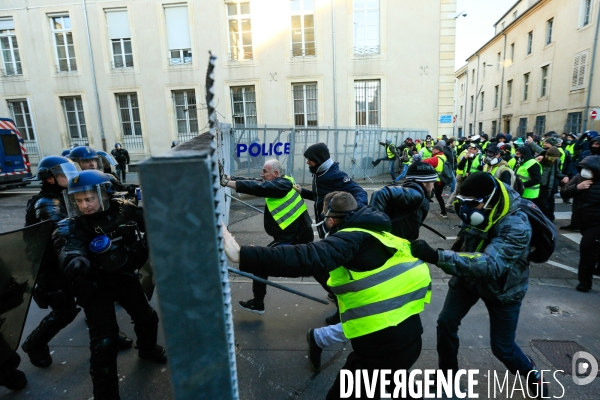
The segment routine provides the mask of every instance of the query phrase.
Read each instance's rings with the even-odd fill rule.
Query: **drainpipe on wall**
[[[583,132],[587,131],[587,123],[589,112],[589,108],[593,79],[594,71],[596,56],[597,44],[599,32],[600,24],[599,26],[600,18],[600,7],[598,7],[598,16],[596,22],[596,27],[594,41],[592,58],[591,69],[586,102],[585,110],[584,115]]]
[[[478,85],[479,75],[480,65],[479,60],[480,56],[478,54],[477,59],[477,76],[475,89],[476,91],[474,101],[474,106],[473,115],[474,113],[473,122],[473,129],[475,130],[475,134],[479,135],[482,132],[477,132],[476,122],[477,118],[477,109],[478,97],[481,90],[480,88],[478,91]]]
[[[93,86],[96,100],[96,105],[98,116],[100,132],[102,144],[102,148],[105,152],[107,149],[106,144],[106,140],[104,132],[102,119],[100,102],[99,97],[96,79],[94,61],[92,48],[90,35],[86,5],[86,1],[82,0],[82,4],[86,29],[89,50],[89,54],[91,65]]]
[[[335,21],[334,0],[331,0],[331,12],[332,34],[332,55],[333,63],[332,61],[333,75],[333,103],[334,111],[333,115],[334,119],[334,140],[336,159],[338,152],[338,133],[337,126],[338,128],[337,115],[337,92],[336,69],[336,44]]]
[[[467,109],[468,89],[468,72],[469,68],[467,63],[467,68],[464,73],[465,76],[466,74],[465,87],[465,102],[464,106],[463,127],[463,134],[465,137],[468,136],[467,131],[468,125],[466,117],[467,115]]]
[[[503,99],[504,77],[505,68],[506,52],[506,34],[503,33],[504,37],[504,48],[503,53],[502,68],[501,83],[500,87],[499,112],[499,121],[498,121],[500,125],[497,130],[499,132],[503,131],[502,126],[502,111]],[[504,132],[502,133],[508,134],[511,132]]]

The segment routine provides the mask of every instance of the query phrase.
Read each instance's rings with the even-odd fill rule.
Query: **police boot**
[[[165,348],[157,344],[152,348],[142,348],[138,347],[138,357],[144,359],[152,361],[159,363],[166,363],[167,361]]]
[[[27,338],[22,345],[22,349],[28,356],[32,365],[42,368],[46,368],[52,364],[52,360],[48,346],[48,342],[61,330],[73,321],[79,312],[79,308],[68,310],[55,310],[51,312],[41,321],[39,325]]]
[[[156,311],[149,307],[143,317],[134,320],[134,328],[137,338],[136,348],[138,349],[138,356],[143,359],[151,360],[156,362],[163,363],[167,361],[165,354],[165,349],[161,346],[157,345],[158,324],[159,320]]]
[[[118,341],[117,337],[105,337],[103,338],[93,338],[90,342],[91,357],[90,360],[90,374],[92,379],[93,387],[94,400],[120,400],[119,393],[117,367]]]
[[[23,389],[27,384],[27,380],[25,374],[21,371],[17,369],[20,363],[20,357],[15,351],[10,357],[4,364],[0,366],[0,386],[3,386],[11,390],[15,391]]]
[[[118,337],[118,341],[119,349],[126,349],[131,347],[133,343],[133,340],[126,335],[125,333],[121,332],[119,332]]]

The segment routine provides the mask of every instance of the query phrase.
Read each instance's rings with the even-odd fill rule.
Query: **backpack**
[[[446,161],[445,160],[442,172],[438,174],[441,182],[446,186],[451,184],[454,179],[454,176],[450,164]]]
[[[542,212],[537,205],[530,201],[525,199],[521,199],[519,207],[527,216],[532,228],[532,235],[530,243],[530,252],[528,256],[528,261],[535,263],[542,263],[548,261],[554,251],[556,243],[556,229],[554,225]]]

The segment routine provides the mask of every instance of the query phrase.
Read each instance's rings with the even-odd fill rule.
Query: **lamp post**
[[[475,130],[476,134],[480,134],[483,132],[481,131],[477,132],[477,128],[476,124],[477,118],[477,110],[478,98],[480,94],[483,87],[483,86],[477,90],[479,78],[479,72],[480,68],[479,59],[479,54],[477,57],[477,79],[475,88],[476,90],[475,98],[474,103],[474,108],[473,112],[474,116],[473,125],[473,129]],[[490,67],[494,64],[490,64],[484,63],[484,67]]]
[[[465,91],[466,89],[465,95],[464,118],[462,118],[464,124],[466,124],[466,99],[468,91],[468,67],[467,70],[463,73],[467,75],[465,83]],[[464,17],[468,16],[466,11],[462,11],[455,14],[449,14],[452,18],[457,19],[462,16]],[[457,115],[456,108],[456,102],[454,102],[454,114],[452,115]],[[455,129],[458,122],[459,121],[456,121],[453,125],[453,134]],[[463,126],[463,136],[465,132],[465,126]],[[457,80],[457,86],[459,83],[460,76]],[[457,90],[455,86],[455,91]],[[456,93],[455,96],[456,98]]]

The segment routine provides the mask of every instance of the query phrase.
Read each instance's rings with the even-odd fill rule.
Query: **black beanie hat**
[[[407,170],[406,180],[413,180],[417,182],[434,182],[438,180],[438,175],[435,169],[429,164],[419,161],[411,163]]]
[[[322,164],[330,158],[330,154],[327,146],[323,143],[319,143],[309,146],[304,153],[305,158],[316,163],[320,166]]]
[[[479,198],[483,198],[492,194],[496,185],[495,180],[492,175],[487,172],[475,172],[477,173],[470,174],[462,183],[460,187],[460,195],[470,197]]]
[[[520,153],[523,159],[526,161],[534,157],[533,156],[531,149],[530,150],[529,146],[521,146],[523,147],[519,147],[516,151]]]

